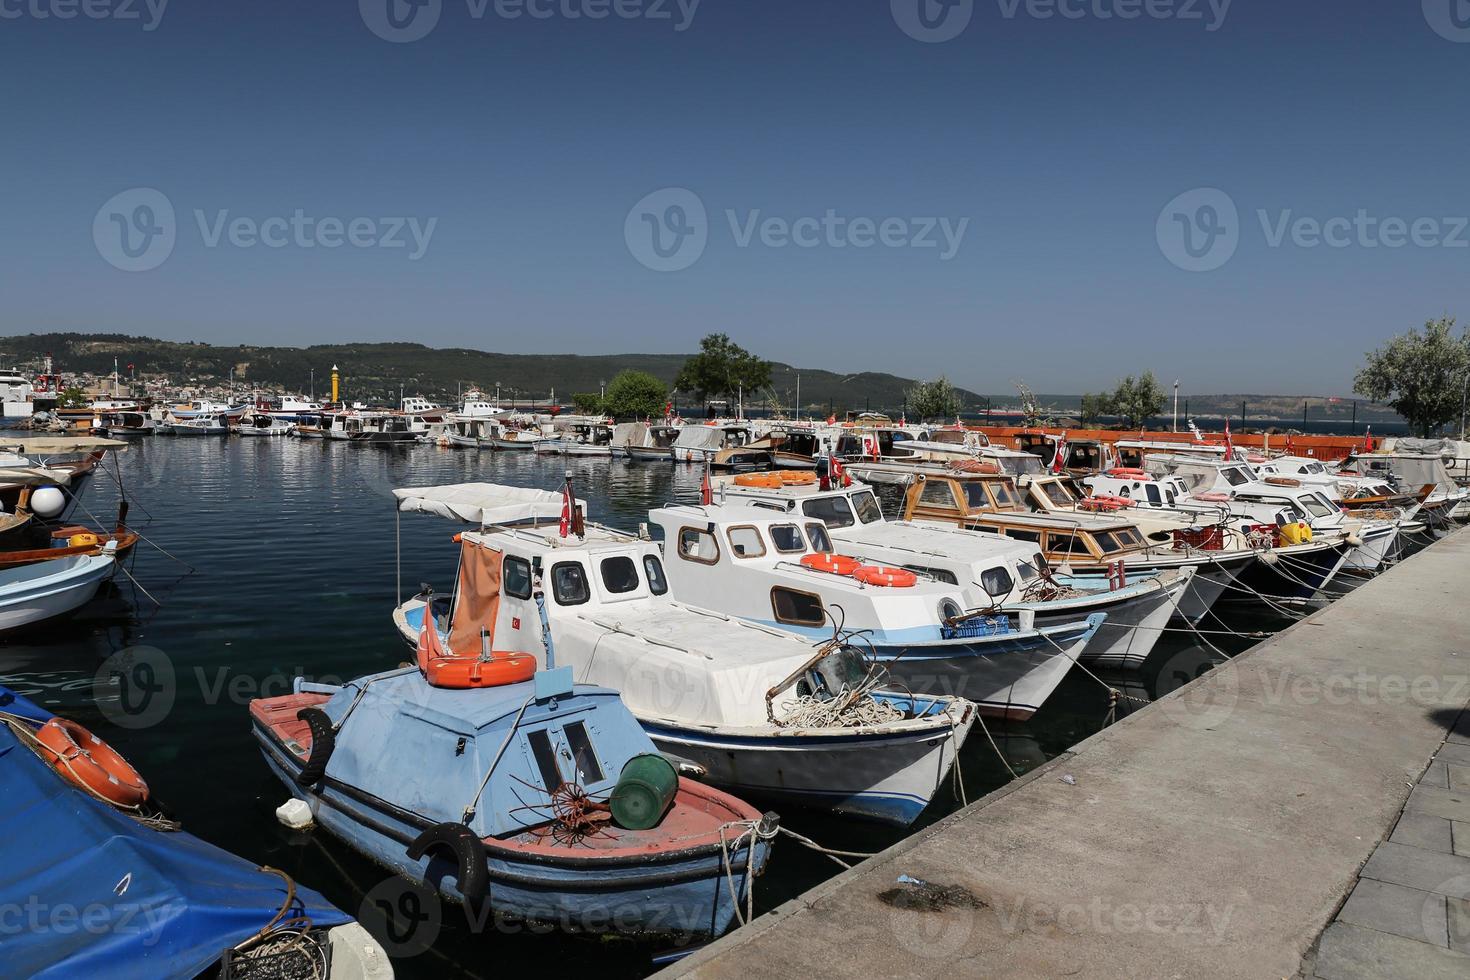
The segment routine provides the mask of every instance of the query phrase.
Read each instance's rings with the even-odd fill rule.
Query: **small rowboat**
[[[115,554],[110,550],[104,550],[102,554],[73,556],[52,561],[0,570],[0,631],[12,630],[71,613],[92,599],[103,581],[112,574],[116,566]]]

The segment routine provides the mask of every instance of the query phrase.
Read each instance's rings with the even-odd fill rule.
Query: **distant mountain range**
[[[314,378],[317,395],[326,392],[332,365],[340,368],[345,398],[396,403],[400,393],[447,400],[475,386],[493,395],[498,382],[504,399],[549,401],[570,402],[573,393],[594,391],[625,369],[645,370],[670,385],[689,354],[508,354],[464,348],[431,348],[417,343],[354,343],[303,347],[223,346],[103,333],[50,333],[0,337],[0,357],[11,364],[35,366],[49,352],[61,374],[110,374],[115,360],[126,377],[131,363],[139,378],[163,375],[180,387],[223,385],[233,369],[237,388],[307,392]],[[798,381],[802,411],[901,410],[908,391],[917,381],[883,372],[863,372],[849,375],[773,362],[771,391],[747,394],[748,406],[772,399],[787,410],[796,405]],[[1297,395],[1221,394],[1188,396],[1187,411],[1203,424],[1225,417],[1240,419],[1243,400],[1249,419],[1300,419],[1306,397],[1311,420],[1348,420],[1353,413],[1353,400]],[[958,388],[968,414],[1020,403],[1014,391],[990,396]],[[1037,394],[1038,401],[1054,416],[1076,415],[1079,394]],[[1357,402],[1359,422],[1398,421],[1398,416],[1386,407]],[[1187,406],[1181,397],[1181,417]]]

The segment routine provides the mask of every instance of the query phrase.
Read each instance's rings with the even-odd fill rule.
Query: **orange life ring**
[[[882,566],[862,565],[852,573],[854,578],[867,585],[904,588],[916,586],[918,580],[916,574],[905,569]]]
[[[1078,509],[1090,511],[1117,511],[1129,506],[1132,506],[1134,502],[1130,499],[1111,495],[1097,495],[1081,499],[1077,503]]]
[[[36,739],[53,754],[48,760],[62,778],[118,806],[131,807],[142,803],[149,796],[146,784],[133,767],[111,747],[77,722],[53,716],[36,732]]]
[[[483,688],[514,684],[530,680],[537,670],[536,659],[530,654],[515,652],[493,652],[489,660],[460,657],[433,658],[427,661],[424,668],[425,678],[431,686],[454,689]]]
[[[803,556],[800,560],[800,564],[811,569],[841,575],[850,576],[863,565],[857,558],[829,553],[811,553]]]
[[[1152,480],[1152,475],[1140,468],[1114,468],[1104,472],[1105,476],[1127,479],[1137,479]]]

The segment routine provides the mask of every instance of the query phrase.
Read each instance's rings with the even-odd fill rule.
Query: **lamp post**
[[[1180,384],[1177,378],[1173,385],[1173,411],[1172,432],[1177,433],[1178,429],[1179,397],[1179,390]]]

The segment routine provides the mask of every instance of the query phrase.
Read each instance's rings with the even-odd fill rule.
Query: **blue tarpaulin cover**
[[[5,976],[157,978],[195,976],[215,963],[225,949],[248,939],[272,919],[286,897],[284,880],[187,833],[154,830],[69,785],[5,726],[0,724],[0,973]],[[304,911],[317,926],[334,926],[350,920],[317,893],[297,887],[295,912]],[[44,722],[51,714],[0,686],[0,711]]]

